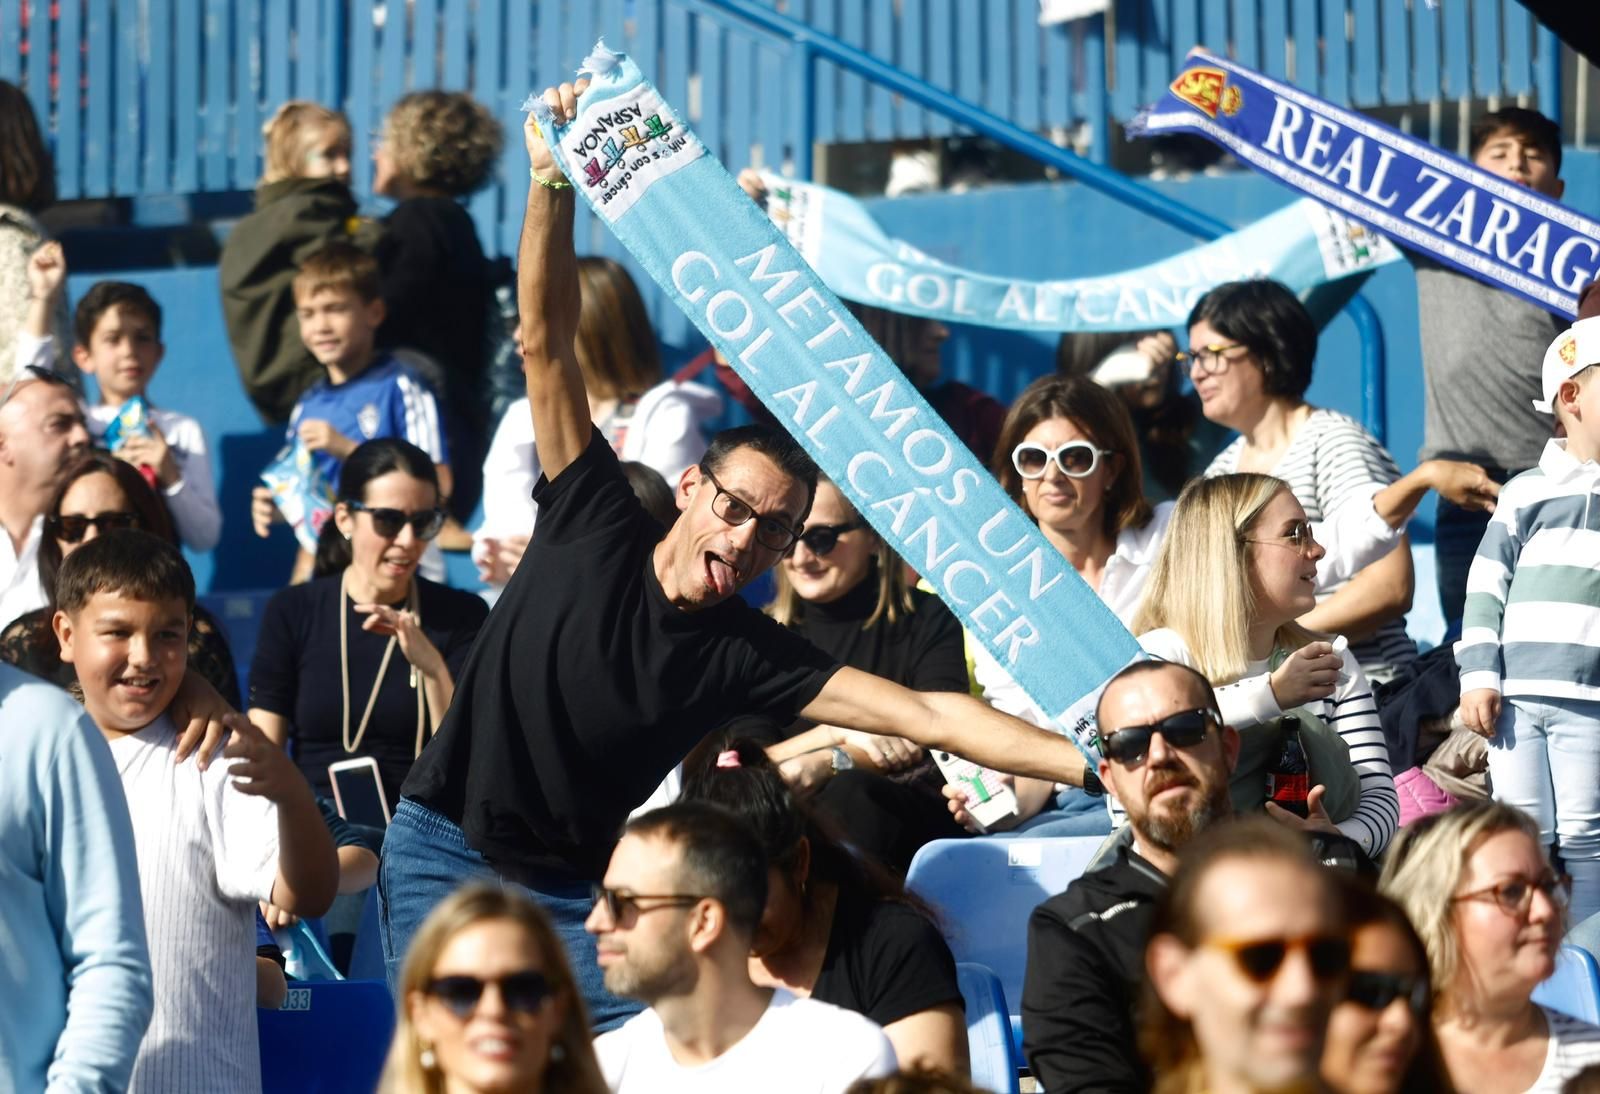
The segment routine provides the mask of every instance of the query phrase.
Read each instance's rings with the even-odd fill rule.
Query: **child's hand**
[[[31,298],[38,301],[54,301],[62,289],[67,271],[63,250],[60,242],[50,241],[42,244],[29,257],[27,267],[27,277]]]
[[[157,426],[152,422],[148,425],[149,435],[129,436],[118,447],[114,455],[136,466],[147,466],[154,470],[158,484],[163,488],[169,488],[179,481],[181,473],[172,450]]]
[[[258,906],[264,921],[270,929],[275,930],[289,928],[299,921],[298,916],[267,901],[259,901]]]
[[[283,520],[282,515],[274,503],[271,491],[266,486],[257,486],[252,490],[251,511],[252,526],[255,532],[260,538],[268,538],[272,524]]]
[[[1483,737],[1492,739],[1495,735],[1497,722],[1501,711],[1502,699],[1500,692],[1492,688],[1479,688],[1466,691],[1461,696],[1459,712],[1462,723],[1469,729]]]
[[[379,604],[363,603],[354,605],[355,612],[370,616],[362,624],[363,630],[382,635],[395,635],[401,652],[417,672],[431,679],[438,680],[449,674],[441,653],[423,631],[414,613]]]
[[[529,112],[525,118],[524,129],[525,142],[532,172],[540,178],[552,182],[564,177],[549,148],[542,130],[533,113]],[[574,117],[576,113],[576,99],[588,88],[589,80],[581,79],[575,84],[562,84],[557,87],[548,88],[543,94],[544,101],[550,106],[557,124],[562,124]]]
[[[1289,710],[1310,701],[1325,698],[1333,694],[1343,662],[1330,642],[1312,642],[1290,654],[1281,666],[1270,674],[1270,686],[1281,710]]]
[[[358,447],[355,442],[341,433],[324,420],[308,420],[301,423],[298,433],[300,439],[310,451],[325,451],[341,461],[347,458]]]
[[[223,719],[233,733],[222,755],[233,762],[228,769],[235,788],[246,794],[261,796],[280,805],[298,795],[310,793],[309,785],[287,754],[260,729],[242,715],[234,713]]]

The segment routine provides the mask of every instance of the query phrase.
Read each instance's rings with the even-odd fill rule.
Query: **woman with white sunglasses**
[[[995,454],[994,471],[1000,483],[1095,593],[1126,625],[1136,611],[1173,507],[1169,501],[1153,507],[1143,495],[1141,462],[1135,429],[1121,397],[1085,377],[1048,376],[1033,383],[1021,394],[1008,413]],[[1068,834],[1097,834],[1110,829],[1102,798],[1075,788],[1060,788],[1037,780],[1019,779],[1016,786],[1019,808],[1017,824],[1028,823],[1030,834]],[[974,645],[974,673],[987,701],[998,709],[1050,729],[1054,725],[986,651]],[[958,821],[967,822],[960,800],[946,791]]]

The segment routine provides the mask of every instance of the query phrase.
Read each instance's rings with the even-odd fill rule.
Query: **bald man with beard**
[[[1239,733],[1221,722],[1214,692],[1207,679],[1188,667],[1161,661],[1140,661],[1123,670],[1104,688],[1097,711],[1104,757],[1097,766],[1100,779],[1126,810],[1131,839],[1120,842],[1111,861],[1073,881],[1065,891],[1038,906],[1030,919],[1027,970],[1022,1001],[1024,1052],[1033,1073],[1051,1094],[1076,1091],[1144,1092],[1152,1080],[1137,1051],[1135,1011],[1144,974],[1144,950],[1154,909],[1176,867],[1178,854],[1200,831],[1233,814],[1228,783],[1240,751]],[[1330,827],[1318,831],[1301,822],[1322,862],[1356,867],[1363,861],[1355,844]]]

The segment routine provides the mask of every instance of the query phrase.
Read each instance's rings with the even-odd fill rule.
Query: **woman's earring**
[[[433,1071],[437,1066],[437,1058],[431,1046],[423,1046],[419,1053],[419,1062],[422,1068],[426,1071]]]
[[[559,1063],[565,1060],[567,1055],[565,1047],[562,1043],[557,1042],[552,1044],[549,1051],[549,1055],[551,1062]]]

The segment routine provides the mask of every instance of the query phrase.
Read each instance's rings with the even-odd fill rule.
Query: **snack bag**
[[[137,395],[125,402],[107,427],[103,440],[107,449],[114,453],[126,439],[136,437],[148,437],[152,435],[148,401],[141,395]]]
[[[314,555],[322,527],[332,513],[335,502],[335,492],[315,466],[310,450],[297,438],[282,449],[261,474],[261,480],[271,492],[275,504],[293,530],[302,548]]]

